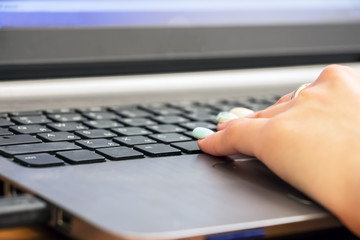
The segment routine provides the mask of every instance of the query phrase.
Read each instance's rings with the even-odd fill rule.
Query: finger
[[[290,106],[291,105],[287,102],[284,102],[284,103],[273,105],[263,110],[259,111],[256,112],[245,117],[248,118],[271,118],[287,110]],[[226,128],[227,126],[232,120],[231,121],[223,123],[219,123],[217,126],[217,130],[220,131]]]
[[[290,101],[293,93],[292,91],[291,93],[289,93],[281,97],[275,104],[275,105],[286,102]]]
[[[249,118],[271,118],[287,110],[291,105],[289,102],[285,102],[274,105],[273,105],[263,110],[255,112],[255,113],[248,116],[246,117]]]
[[[210,135],[207,137],[198,141],[198,145],[203,152],[216,156],[222,156],[231,155],[239,153],[248,154],[246,155],[256,156],[257,146],[259,146],[258,142],[261,131],[265,124],[268,119],[256,119],[242,118],[244,119],[233,120],[227,124],[227,127],[223,130]]]
[[[230,112],[225,112],[219,113],[217,117],[218,124],[217,129],[220,130],[224,129],[228,123],[229,122],[235,119],[247,117],[249,115],[250,115],[254,113],[254,111],[250,109],[242,107],[235,107],[230,110]],[[227,117],[224,118],[218,117],[218,116],[222,114]]]
[[[275,105],[280,104],[286,102],[290,102],[288,101],[292,100],[294,94],[298,89],[303,87],[306,84],[302,84],[304,85],[298,86],[300,87],[296,89],[292,92],[285,95],[278,100],[275,104]],[[304,89],[311,87],[314,85],[314,82],[310,83],[306,83],[308,84]],[[299,93],[300,95],[300,92]]]

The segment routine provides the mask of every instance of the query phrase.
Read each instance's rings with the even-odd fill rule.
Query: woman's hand
[[[219,156],[230,155],[240,153],[255,156],[265,164],[280,177],[313,198],[334,213],[353,232],[360,236],[360,73],[348,67],[336,65],[331,65],[324,69],[316,81],[300,92],[296,98],[291,99],[292,93],[285,95],[274,105],[262,111],[257,112],[244,118],[237,119],[218,125],[218,132],[198,141],[201,150],[212,155]]]

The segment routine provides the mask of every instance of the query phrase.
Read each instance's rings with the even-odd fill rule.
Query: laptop
[[[360,2],[352,0],[270,1],[261,0],[243,1],[226,0],[222,1],[185,0],[179,1],[148,0],[124,1],[93,1],[87,0],[65,1],[6,1],[0,1],[0,174],[4,195],[9,197],[27,193],[47,203],[51,211],[47,225],[71,237],[82,239],[242,239],[280,236],[341,226],[340,222],[323,207],[284,182],[267,169],[261,162],[249,156],[239,155],[220,158],[201,153],[190,131],[198,126],[216,129],[216,113],[240,106],[259,111],[274,103],[282,95],[292,91],[301,84],[315,80],[323,67],[330,63],[342,63],[360,69]]]

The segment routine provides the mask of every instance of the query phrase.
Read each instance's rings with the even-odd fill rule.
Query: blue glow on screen
[[[253,0],[249,1],[241,0],[126,0],[107,0],[103,1],[87,0],[72,0],[54,1],[48,0],[28,1],[0,0],[0,27],[5,28],[58,27],[133,27],[154,26],[158,27],[171,26],[245,25],[270,24],[291,24],[342,22],[360,22],[360,0],[355,0],[270,0]]]

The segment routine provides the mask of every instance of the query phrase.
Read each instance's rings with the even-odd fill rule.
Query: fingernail
[[[234,119],[236,119],[239,117],[234,114],[229,112],[220,112],[216,117],[216,121],[219,123],[224,123]]]
[[[198,127],[194,129],[192,133],[195,138],[200,139],[204,138],[214,133],[215,132],[207,128],[202,127]]]
[[[231,113],[235,115],[239,118],[242,118],[247,116],[253,113],[254,113],[254,111],[250,109],[242,107],[237,107],[232,109],[231,108],[230,113]]]

